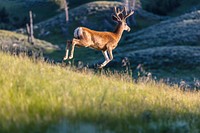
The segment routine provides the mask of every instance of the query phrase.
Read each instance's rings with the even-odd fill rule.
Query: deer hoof
[[[99,65],[98,68],[101,69],[105,66],[103,65]]]
[[[69,57],[64,57],[63,60],[67,60],[68,58]]]
[[[72,59],[73,57],[74,56],[70,56],[69,59]]]

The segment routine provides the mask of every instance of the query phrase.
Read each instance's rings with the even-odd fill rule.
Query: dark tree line
[[[5,7],[1,7],[3,8],[0,8],[0,29],[12,30],[15,29],[20,28],[25,26],[28,21],[28,19],[29,18],[25,17],[11,16]]]
[[[166,15],[170,12],[171,12],[179,6],[181,5],[181,0],[141,0],[142,2],[143,8],[147,10],[148,11],[152,12],[156,14],[162,15]]]
[[[1,10],[0,8],[0,22],[3,23],[9,23],[9,15],[5,7],[4,6]]]

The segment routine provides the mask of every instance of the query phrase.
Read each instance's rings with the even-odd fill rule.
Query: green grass
[[[65,127],[70,124],[71,132],[80,132],[74,129],[79,128],[86,123],[86,129],[88,123],[96,127],[94,132],[104,132],[107,130],[119,133],[124,132],[129,133],[146,132],[150,133],[151,132],[163,133],[168,132],[173,133],[178,132],[182,133],[195,132],[199,132],[200,122],[200,110],[199,92],[183,92],[175,86],[173,88],[162,83],[146,82],[133,83],[128,76],[124,76],[117,74],[102,75],[91,72],[80,72],[68,67],[64,68],[58,65],[49,64],[42,61],[37,61],[29,59],[26,57],[14,57],[4,53],[0,53],[0,107],[0,132],[8,133],[13,132],[28,133],[62,132],[66,131]]]
[[[41,50],[44,54],[48,54],[58,49],[58,47],[48,42],[40,40],[35,38],[34,41],[34,45],[33,45],[29,43],[28,43],[27,39],[28,39],[26,35],[21,34],[9,31],[4,30],[0,30],[0,46],[2,49],[7,48],[11,48],[15,49],[15,48],[20,50],[21,49],[26,49],[32,51],[37,51]],[[15,44],[16,46],[13,45]]]

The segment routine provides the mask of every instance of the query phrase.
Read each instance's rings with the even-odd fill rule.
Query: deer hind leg
[[[67,60],[68,58],[69,50],[71,42],[71,41],[68,40],[67,43],[66,49],[66,53],[64,59],[62,60]]]
[[[102,68],[107,65],[110,61],[110,60],[108,56],[107,51],[102,51],[103,54],[105,58],[105,61],[98,67],[101,68]]]
[[[105,61],[100,66],[99,68],[102,68],[107,65],[111,60],[113,60],[112,48],[108,47],[108,49],[106,51],[102,51],[102,52],[105,58]],[[110,55],[108,56],[108,54]],[[107,53],[108,52],[108,53]],[[110,58],[109,58],[110,57]]]
[[[72,47],[71,52],[69,58],[70,59],[72,59],[74,54],[74,49],[76,44],[79,44],[80,40],[79,39],[75,39],[75,37],[72,41]]]
[[[110,59],[110,61],[113,60],[112,48],[108,48],[108,52]]]

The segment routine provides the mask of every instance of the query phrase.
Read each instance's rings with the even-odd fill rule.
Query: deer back
[[[107,49],[107,45],[112,44],[113,44],[117,43],[117,39],[118,40],[116,35],[112,32],[107,32],[95,31],[85,27],[78,27],[74,32],[74,37],[76,38],[81,40],[79,41],[83,44],[87,44],[83,46],[88,47],[89,47],[99,50],[105,50]]]

